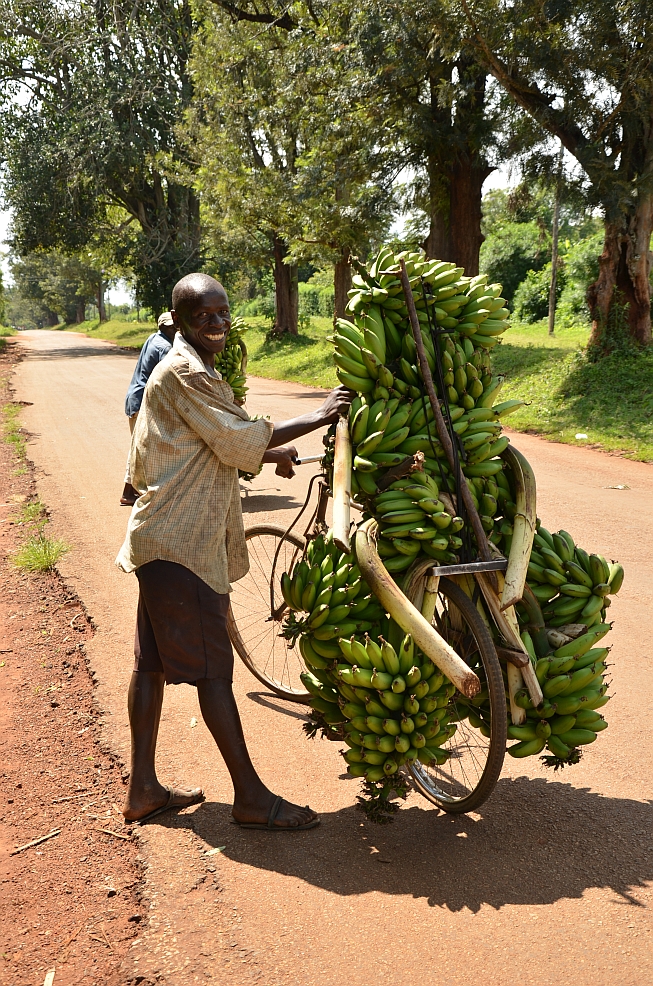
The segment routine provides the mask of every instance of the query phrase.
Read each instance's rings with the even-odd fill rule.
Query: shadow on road
[[[293,509],[297,509],[301,506],[301,502],[296,499],[292,494],[287,495],[283,494],[258,494],[256,490],[246,491],[246,496],[241,497],[241,506],[243,513],[250,513],[271,512],[276,510]]]
[[[308,707],[299,703],[290,703],[288,700],[284,705],[282,699],[272,693],[256,692],[248,692],[247,697],[257,704],[278,713],[303,721],[308,721]],[[302,713],[300,709],[304,709],[307,711]]]
[[[345,896],[372,892],[426,899],[431,906],[445,906],[454,912],[467,908],[476,913],[485,904],[497,909],[508,904],[550,904],[562,898],[579,898],[591,887],[610,887],[627,905],[641,906],[631,892],[653,879],[653,858],[649,833],[653,830],[653,804],[626,799],[609,798],[561,782],[524,778],[501,780],[492,798],[474,817],[449,815],[417,806],[402,809],[393,824],[381,827],[365,823],[353,806],[323,815],[320,828],[292,835],[240,831],[230,823],[230,805],[205,801],[192,815],[162,816],[161,825],[190,828],[210,846],[227,845],[223,853],[238,862],[298,878],[333,893]]]
[[[86,345],[82,342],[73,346],[63,346],[56,348],[43,349],[29,348],[29,361],[49,361],[61,359],[71,359],[105,357],[123,357],[132,361],[136,361],[140,352],[136,349],[124,348],[108,343],[101,346]]]

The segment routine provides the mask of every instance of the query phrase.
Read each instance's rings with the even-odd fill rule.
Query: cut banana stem
[[[349,554],[351,549],[350,542],[350,506],[352,463],[352,449],[347,418],[341,415],[336,428],[333,477],[333,535],[336,545],[344,552]]]
[[[525,457],[512,446],[508,446],[500,456],[511,466],[516,488],[516,513],[513,520],[513,532],[501,603],[502,610],[515,605],[522,599],[536,526],[536,483],[533,471]]]
[[[543,700],[543,694],[531,663],[530,658],[520,636],[517,619],[513,607],[508,607],[505,611],[501,610],[500,600],[490,584],[486,573],[479,573],[477,576],[483,595],[500,632],[504,638],[511,646],[524,652],[529,658],[529,663],[523,667],[520,671],[532,702],[535,706],[539,706]]]
[[[515,703],[514,696],[523,686],[522,674],[520,669],[509,663],[507,667],[508,690],[510,706],[511,721],[514,726],[523,725],[526,721],[526,710],[522,708]]]
[[[431,575],[427,577],[422,601],[420,609],[423,616],[428,623],[432,624],[436,606],[439,587],[440,577]]]
[[[377,523],[372,517],[358,529],[356,536],[356,557],[362,576],[394,621],[407,633],[411,634],[415,643],[422,651],[451,681],[462,694],[470,699],[479,693],[481,686],[477,676],[465,663],[406,597],[396,584],[383,564],[376,549]]]

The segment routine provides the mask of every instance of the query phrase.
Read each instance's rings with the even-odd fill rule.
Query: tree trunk
[[[555,328],[556,300],[558,257],[559,224],[561,189],[562,172],[564,156],[564,146],[561,142],[558,161],[558,170],[555,193],[552,234],[551,279],[550,283],[548,309],[548,334],[553,337]]]
[[[280,335],[287,332],[297,336],[298,330],[298,274],[297,265],[283,263],[284,259],[287,254],[287,243],[280,237],[275,235],[273,243],[274,257],[274,269],[276,313],[273,331]]]
[[[97,288],[97,304],[99,319],[101,323],[107,321],[104,299],[104,280],[100,277]]]
[[[604,351],[610,351],[619,347],[619,336],[622,330],[617,305],[628,305],[623,321],[623,329],[632,343],[648,346],[652,342],[650,281],[651,257],[649,247],[653,224],[653,196],[640,195],[632,212],[621,220],[606,222],[603,252],[599,260],[599,278],[589,287],[587,297],[592,320],[590,344]]]
[[[476,276],[479,271],[479,251],[484,238],[481,232],[482,207],[482,185],[492,170],[478,159],[476,155],[469,156],[466,154],[457,158],[451,170],[450,184],[450,222],[451,260],[464,269],[466,276]]]
[[[450,214],[450,186],[448,176],[443,173],[441,163],[436,157],[432,156],[428,161],[429,197],[429,208],[430,220],[429,233],[422,245],[428,258],[447,261],[451,261]]]
[[[335,265],[334,276],[334,319],[346,317],[346,307],[348,300],[348,291],[351,289],[352,283],[351,267],[349,261],[350,252],[348,247],[345,247],[342,252],[341,257]]]
[[[85,319],[85,312],[86,304],[85,299],[79,299],[76,303],[76,319],[75,317],[76,324],[81,324]]]
[[[484,238],[481,232],[482,206],[482,185],[493,169],[465,154],[457,158],[444,175],[435,169],[430,178],[431,186],[430,202],[431,212],[429,234],[423,244],[427,257],[452,262],[463,268],[467,276],[475,276],[479,270],[479,251]]]

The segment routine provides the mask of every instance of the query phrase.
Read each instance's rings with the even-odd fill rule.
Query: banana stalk
[[[333,475],[333,536],[336,544],[340,550],[349,554],[351,549],[350,544],[350,507],[352,460],[352,450],[348,422],[346,416],[340,416],[336,429]]]
[[[503,591],[501,597],[501,611],[520,602],[523,594],[536,526],[536,485],[534,473],[525,457],[513,447],[509,445],[502,454],[502,458],[511,466],[516,486],[516,512],[513,522],[513,535]]]
[[[543,694],[528,653],[521,639],[514,607],[509,607],[502,611],[498,595],[494,591],[485,573],[478,573],[477,578],[486,602],[499,631],[509,645],[526,654],[529,658],[528,663],[519,670],[534,705],[539,706],[543,701]]]
[[[377,522],[372,518],[359,527],[356,536],[356,555],[361,574],[380,602],[399,626],[406,632],[411,634],[415,643],[451,681],[462,694],[470,699],[479,693],[481,687],[479,679],[406,597],[396,584],[382,563],[376,548]]]
[[[515,703],[514,697],[523,685],[521,670],[508,662],[507,666],[508,690],[510,706],[511,721],[513,725],[517,726],[525,724],[526,719],[526,711]]]

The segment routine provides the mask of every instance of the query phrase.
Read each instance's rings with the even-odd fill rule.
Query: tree
[[[193,93],[187,65],[194,23],[189,0],[93,0],[61,0],[14,0],[5,8],[0,40],[0,78],[3,83],[2,143],[5,161],[4,197],[14,211],[13,242],[15,251],[24,255],[37,249],[77,251],[99,235],[110,244],[115,258],[132,269],[140,299],[157,313],[168,306],[172,286],[178,278],[201,265],[199,203],[192,185],[178,174],[187,167],[174,130]]]
[[[39,325],[53,326],[59,323],[81,323],[85,318],[86,306],[93,301],[98,302],[104,277],[101,271],[89,265],[85,258],[52,251],[47,253],[35,252],[13,260],[10,270],[16,287],[12,297],[12,307],[16,317],[26,316]],[[19,301],[29,303],[19,308]]]
[[[468,47],[518,105],[535,120],[544,134],[558,138],[587,175],[589,202],[603,209],[605,232],[598,279],[589,287],[588,298],[593,325],[592,342],[596,349],[611,349],[610,328],[620,307],[626,304],[629,338],[636,344],[651,344],[650,245],[653,222],[653,21],[650,5],[640,0],[523,0],[512,3],[496,0],[453,0],[454,8],[466,17]]]
[[[487,86],[487,71],[470,52],[461,47],[455,32],[448,30],[449,15],[442,3],[420,0],[409,5],[383,0],[368,0],[360,5],[352,36],[367,78],[365,92],[378,139],[394,148],[399,170],[407,165],[414,175],[407,204],[425,216],[424,245],[428,255],[454,261],[472,275],[478,273],[479,251],[483,238],[481,230],[481,194],[483,183],[493,169],[490,159],[498,139],[498,120]]]
[[[195,46],[193,61],[197,94],[187,129],[189,151],[198,163],[197,185],[203,196],[207,228],[221,252],[234,246],[245,247],[248,260],[269,258],[274,267],[276,295],[276,332],[297,332],[297,263],[305,259],[335,266],[336,314],[343,314],[350,280],[349,253],[369,249],[370,241],[386,232],[390,219],[391,190],[383,182],[383,161],[356,97],[358,77],[345,46],[336,43],[346,29],[341,19],[349,16],[330,3],[292,4],[292,17],[280,4],[216,3],[206,17]]]

